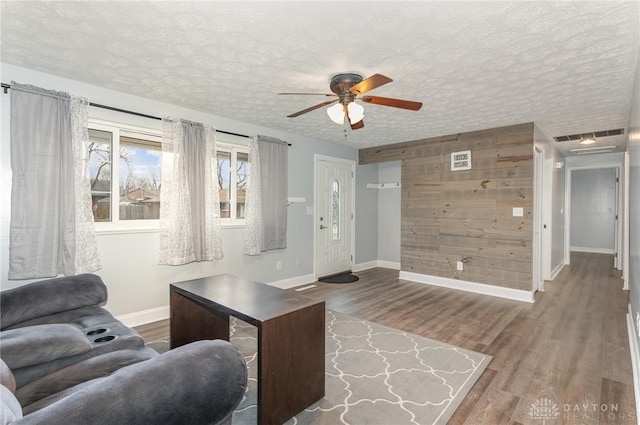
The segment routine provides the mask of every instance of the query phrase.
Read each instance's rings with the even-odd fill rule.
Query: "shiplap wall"
[[[401,201],[401,270],[426,275],[437,276],[524,290],[532,290],[533,161],[533,122],[506,127],[458,134],[359,150],[359,164],[366,164],[400,160],[402,184]],[[472,150],[472,170],[451,172],[450,152]],[[512,217],[512,207],[523,207],[524,217]],[[456,269],[456,262],[466,257],[470,259],[461,272]]]

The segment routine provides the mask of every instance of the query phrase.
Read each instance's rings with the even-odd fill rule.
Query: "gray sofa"
[[[141,336],[115,319],[102,305],[107,301],[107,288],[98,276],[88,274],[40,281],[0,293],[0,424],[105,424],[164,424],[230,424],[232,413],[242,399],[247,385],[247,369],[243,357],[234,346],[225,341],[198,341],[160,355],[145,346]]]

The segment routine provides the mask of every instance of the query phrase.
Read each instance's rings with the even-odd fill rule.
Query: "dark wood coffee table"
[[[257,327],[258,377],[258,424],[281,424],[324,396],[325,352],[325,303],[268,285],[226,274],[171,284],[170,289],[170,315],[171,349],[194,341],[206,339],[229,339],[229,315],[234,316]]]

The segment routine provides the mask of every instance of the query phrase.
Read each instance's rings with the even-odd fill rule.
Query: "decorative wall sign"
[[[471,150],[466,150],[468,151],[451,152],[451,171],[469,170],[472,168],[471,159]]]

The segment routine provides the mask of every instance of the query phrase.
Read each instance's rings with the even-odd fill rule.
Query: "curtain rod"
[[[141,117],[157,120],[162,120],[162,118],[160,117],[119,108],[90,102],[89,105],[93,107],[115,111]],[[250,138],[250,136],[233,132],[222,130],[216,129],[215,131],[218,133],[247,138]],[[1,83],[1,87],[4,91],[4,94],[7,94],[11,86],[5,83]],[[289,142],[287,146],[292,146]]]

